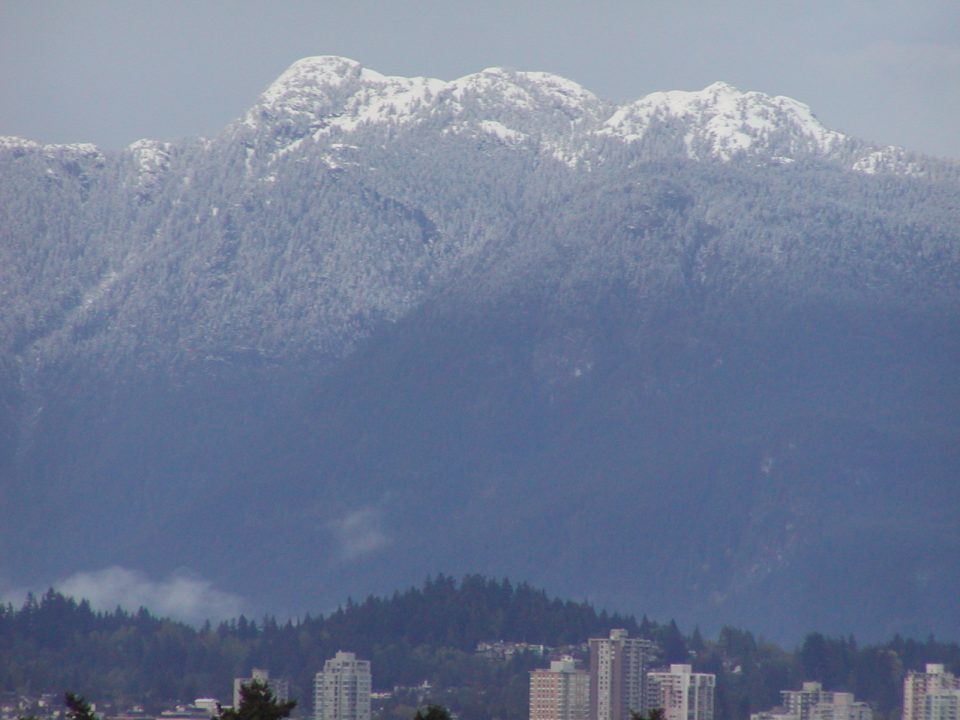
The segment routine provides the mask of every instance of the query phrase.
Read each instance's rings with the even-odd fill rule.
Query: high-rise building
[[[314,687],[314,720],[371,720],[371,707],[370,698],[372,687],[371,665],[369,661],[357,659],[354,653],[338,651],[334,658],[325,662],[323,671],[316,673]]]
[[[648,672],[647,691],[647,701],[650,708],[663,708],[667,720],[714,720],[714,696],[716,681],[714,674],[692,672],[692,666],[684,664],[672,664],[668,672]]]
[[[929,693],[925,696],[924,709],[924,720],[960,720],[960,689],[945,689]]]
[[[590,654],[590,720],[629,720],[631,711],[644,712],[648,706],[645,696],[646,675],[655,655],[656,647],[650,640],[628,637],[627,631],[622,629],[612,629],[609,638],[593,638],[589,640]]]
[[[865,703],[855,701],[853,694],[844,692],[824,691],[821,684],[817,682],[804,682],[801,690],[781,690],[782,707],[767,711],[751,714],[751,720],[872,720],[872,709]]]
[[[552,661],[549,669],[539,669],[531,672],[530,689],[530,720],[589,720],[590,710],[590,674],[576,667],[576,663],[572,657],[565,656],[560,660]]]
[[[801,690],[781,690],[782,705],[785,710],[799,720],[810,720],[810,715],[813,707],[826,698],[820,682],[803,682]]]
[[[960,690],[960,680],[951,673],[946,672],[943,664],[926,664],[925,672],[909,671],[904,680],[904,691],[903,720],[927,720],[931,717],[930,713],[948,713],[951,702],[950,691]],[[944,694],[943,700],[927,701],[928,696],[935,696]]]
[[[233,689],[233,708],[239,708],[241,697],[241,687],[245,685],[249,686],[252,682],[257,681],[267,685],[277,700],[283,702],[289,701],[289,681],[287,680],[278,678],[270,679],[269,672],[267,669],[253,668],[249,678],[235,678]]]
[[[845,692],[824,692],[820,701],[813,705],[810,711],[810,720],[873,720],[872,710],[867,703],[855,701],[853,693]]]

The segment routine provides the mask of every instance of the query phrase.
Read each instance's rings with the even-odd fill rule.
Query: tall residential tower
[[[662,708],[665,712],[666,720],[714,720],[714,696],[716,680],[715,675],[706,673],[694,673],[691,666],[686,664],[672,664],[669,671],[652,672],[648,673],[647,692],[647,701],[652,708]]]
[[[576,663],[572,657],[566,656],[560,660],[552,661],[549,669],[539,669],[531,672],[530,693],[530,720],[589,720],[590,677],[587,672],[576,667]]]
[[[354,653],[338,651],[334,658],[325,662],[323,671],[316,674],[314,686],[314,720],[371,720],[371,707],[370,698],[372,686],[371,666],[369,661],[357,659]]]
[[[909,671],[904,680],[903,720],[960,720],[960,678],[945,670],[944,664],[927,664],[924,672]]]
[[[645,685],[646,675],[655,653],[656,647],[650,640],[628,637],[627,631],[622,629],[612,629],[609,638],[593,638],[589,640],[590,654],[590,720],[630,720],[630,711],[646,711]]]
[[[866,703],[856,701],[852,693],[833,691],[824,691],[820,682],[804,682],[800,690],[781,690],[782,706],[774,709],[750,714],[751,720],[873,720],[872,710]]]

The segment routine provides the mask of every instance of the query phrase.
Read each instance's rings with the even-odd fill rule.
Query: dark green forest
[[[239,618],[198,628],[152,615],[148,610],[101,612],[52,590],[40,597],[29,596],[21,607],[0,606],[0,691],[34,694],[73,690],[93,700],[125,706],[139,703],[152,710],[200,696],[230,697],[233,677],[247,675],[252,666],[269,668],[272,676],[288,677],[301,714],[309,714],[312,677],[337,650],[351,650],[372,661],[375,691],[430,682],[432,689],[426,698],[397,693],[383,711],[386,717],[410,717],[417,701],[440,701],[464,718],[519,720],[527,717],[528,672],[548,661],[531,652],[517,654],[508,660],[492,660],[475,654],[477,642],[489,640],[536,643],[585,655],[584,642],[617,626],[658,642],[661,662],[691,662],[697,670],[716,673],[718,720],[742,720],[752,711],[776,705],[781,689],[796,687],[804,680],[818,680],[828,689],[847,690],[870,702],[881,720],[898,717],[903,672],[937,661],[960,671],[960,644],[895,637],[884,644],[860,646],[855,639],[809,634],[797,649],[783,649],[743,629],[723,628],[715,639],[705,639],[696,627],[687,635],[672,621],[661,623],[598,611],[588,603],[557,599],[529,586],[472,575],[458,581],[443,574],[407,591],[347,603],[332,613],[289,620]]]

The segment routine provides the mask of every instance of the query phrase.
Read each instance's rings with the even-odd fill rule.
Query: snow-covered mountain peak
[[[305,58],[294,63],[261,95],[258,102],[244,117],[241,124],[247,128],[285,127],[284,136],[301,138],[305,132],[338,126],[342,129],[354,129],[361,124],[379,121],[402,121],[447,84],[442,81],[428,78],[387,76],[364,67],[352,59],[336,56],[319,56]],[[291,124],[300,130],[291,132]]]
[[[322,111],[333,102],[333,96],[337,89],[350,82],[357,82],[364,71],[362,66],[353,60],[335,56],[307,57],[294,63],[283,73],[262,93],[256,106],[249,111],[244,119],[245,124],[255,126],[258,119],[287,115],[315,114]]]
[[[147,139],[141,139],[130,144],[126,149],[135,164],[136,170],[133,176],[135,186],[141,190],[151,189],[160,182],[165,172],[169,169],[173,145],[171,143]]]
[[[7,150],[18,150],[22,151],[27,150],[38,149],[42,146],[34,141],[18,136],[0,136],[0,151]]]
[[[603,104],[595,95],[575,82],[553,74],[544,72],[518,71],[500,67],[491,67],[480,72],[462,77],[450,83],[451,92],[458,99],[470,96],[481,97],[485,105],[505,104],[517,109],[526,109],[536,111],[562,111],[572,119],[578,119],[595,114]]]
[[[258,102],[233,128],[247,135],[251,131],[260,137],[256,144],[271,160],[300,146],[307,136],[324,143],[339,142],[336,138],[359,131],[414,126],[426,121],[448,133],[473,136],[483,135],[513,144],[533,138],[555,155],[562,144],[565,159],[576,154],[574,133],[592,131],[612,108],[576,82],[544,72],[521,72],[494,66],[449,82],[432,78],[388,76],[366,68],[354,60],[335,56],[307,57],[292,64],[260,97]]]
[[[257,104],[244,118],[244,124],[251,127],[261,126],[262,122],[292,117],[335,118],[330,122],[345,129],[354,129],[360,124],[380,121],[394,123],[403,122],[419,111],[427,115],[437,111],[459,114],[465,110],[465,105],[474,105],[474,109],[498,107],[524,111],[561,111],[572,120],[597,116],[605,106],[594,94],[571,80],[545,72],[522,72],[500,67],[491,67],[449,82],[432,78],[388,76],[364,67],[354,60],[337,56],[307,57],[294,63],[261,95]]]
[[[41,152],[50,159],[65,160],[82,159],[86,160],[103,161],[104,157],[102,152],[96,145],[89,143],[55,144],[44,144],[25,138],[17,136],[0,136],[0,151],[5,150],[24,152]]]
[[[260,98],[261,104],[274,105],[297,95],[313,93],[317,91],[340,87],[347,82],[360,80],[364,74],[372,74],[358,62],[348,58],[337,56],[316,56],[304,58],[295,62],[270,85]]]
[[[159,155],[165,155],[169,153],[172,143],[144,138],[131,143],[126,149],[135,157],[139,163],[154,163]]]
[[[724,81],[715,81],[702,90],[705,93],[740,93],[739,89],[731,84]]]
[[[323,145],[335,164],[339,146],[361,146],[366,142],[382,143],[400,132],[426,132],[496,141],[528,151],[547,153],[574,167],[613,140],[641,158],[684,156],[696,160],[727,160],[750,157],[782,162],[812,157],[826,158],[862,172],[901,171],[910,164],[894,152],[860,142],[822,125],[808,106],[789,97],[742,90],[722,80],[695,91],[676,90],[656,92],[620,106],[604,101],[574,81],[546,72],[519,71],[495,65],[448,82],[435,78],[390,76],[372,70],[351,59],[337,56],[307,57],[292,64],[260,97],[258,102],[232,129],[244,137],[250,169],[258,162],[270,163],[312,140]]]
[[[688,156],[695,159],[715,158],[728,160],[737,155],[761,153],[789,157],[801,154],[826,154],[845,140],[845,136],[822,125],[805,104],[784,96],[772,96],[756,91],[744,92],[725,82],[716,82],[699,91],[670,91],[656,92],[621,107],[605,122],[601,134],[619,137],[628,142],[642,141],[652,129],[667,127],[681,136]]]

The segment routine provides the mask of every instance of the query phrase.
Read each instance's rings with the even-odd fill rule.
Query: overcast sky
[[[574,79],[601,96],[620,101],[635,99],[655,90],[701,88],[716,80],[768,93],[789,95],[808,104],[827,126],[882,144],[897,144],[922,152],[960,158],[960,0],[763,2],[742,0],[595,2],[383,1],[300,2],[0,0],[0,135],[20,135],[44,142],[92,142],[115,149],[142,137],[165,139],[214,134],[253,103],[259,93],[294,60],[309,55],[340,54],[386,74],[431,76],[449,80],[494,65],[553,72]]]

